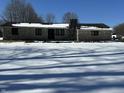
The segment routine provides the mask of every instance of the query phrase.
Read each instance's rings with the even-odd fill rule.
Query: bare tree
[[[48,23],[55,23],[55,15],[51,13],[50,13],[46,15],[46,20],[44,20]]]
[[[3,17],[5,21],[6,20],[10,22],[39,22],[39,18],[37,14],[33,8],[31,4],[28,3],[28,4],[24,1],[26,0],[11,0],[9,4],[6,6]]]
[[[69,23],[70,21],[70,19],[78,19],[78,17],[76,13],[72,12],[68,12],[64,14],[63,19],[62,19],[64,23]]]
[[[3,16],[0,15],[0,24],[3,24],[5,21],[6,23],[6,21]]]
[[[119,35],[124,36],[124,23],[120,24],[114,27],[114,30],[115,34]]]
[[[24,17],[23,17],[25,13],[24,11],[25,7],[25,1],[23,0],[11,0],[7,6],[6,7],[4,13],[4,19],[5,19],[10,22],[20,22],[20,21],[24,22]]]
[[[26,8],[25,11],[26,9],[25,13],[25,17],[24,17],[26,22],[33,22],[33,23],[37,22],[41,22],[41,20],[42,22],[41,17],[39,17],[35,11],[30,3],[29,2],[25,8]]]
[[[4,17],[6,16],[1,15],[0,18],[1,18],[0,20],[3,24],[3,22],[8,22],[6,18]]]

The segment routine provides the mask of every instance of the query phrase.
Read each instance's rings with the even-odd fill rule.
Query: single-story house
[[[76,19],[72,19],[69,24],[50,24],[32,23],[6,23],[2,25],[1,24],[3,36],[4,41],[5,40],[33,40],[50,41],[48,40],[53,41],[63,40],[66,41],[70,40],[79,41],[101,41],[111,40],[111,36],[112,28],[104,24],[98,23],[100,24],[82,24],[78,23]]]

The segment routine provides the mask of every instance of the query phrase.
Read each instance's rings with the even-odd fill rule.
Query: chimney
[[[77,31],[78,21],[77,19],[71,19],[69,25],[70,37],[71,40],[76,40],[76,36],[77,32],[76,29]]]
[[[76,29],[76,28],[78,24],[78,20],[76,19],[70,19],[69,28],[70,29]]]

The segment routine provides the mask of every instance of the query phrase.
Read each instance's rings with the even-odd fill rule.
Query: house
[[[102,41],[111,40],[111,36],[112,28],[111,28],[104,24],[98,23],[100,24],[82,24],[78,23],[76,19],[72,19],[69,24],[50,24],[32,23],[6,23],[2,25],[1,24],[3,35],[3,39],[6,40],[32,40],[51,41],[66,41],[70,40],[77,41]]]

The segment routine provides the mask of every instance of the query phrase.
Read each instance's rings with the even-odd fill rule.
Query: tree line
[[[26,0],[10,0],[10,1],[7,6],[6,6],[2,16],[1,17],[0,23],[1,22],[15,22],[19,23],[17,22],[22,23],[55,23],[56,21],[56,16],[52,13],[50,13],[46,14],[45,19],[44,17],[37,14],[37,12],[36,12],[31,4],[26,2]],[[62,22],[67,23],[71,20],[69,19],[77,19],[78,17],[76,13],[72,12],[68,12],[64,14],[62,20]]]

